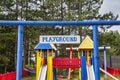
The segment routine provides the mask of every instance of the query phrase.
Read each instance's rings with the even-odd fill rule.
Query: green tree
[[[2,67],[2,71],[0,72],[4,72],[14,70],[15,69],[14,65],[15,67],[15,61],[14,63],[15,59],[15,45],[16,39],[15,41],[16,35],[16,28],[12,27],[12,28],[7,26],[5,27],[0,27],[0,38],[1,36],[0,41],[0,65],[1,63],[0,67]]]
[[[118,31],[111,31],[109,32],[103,33],[103,32],[99,34],[99,45],[102,46],[105,44],[106,46],[110,46],[112,48],[109,50],[108,51],[107,53],[110,53],[107,55],[120,55],[120,48],[119,50],[120,42],[120,33],[119,35]]]

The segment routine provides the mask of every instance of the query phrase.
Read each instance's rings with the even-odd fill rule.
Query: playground
[[[15,73],[13,71],[13,75],[8,77],[9,74],[5,74],[0,75],[1,78],[0,79],[3,80],[8,79],[6,80],[11,80],[14,74],[14,78],[16,78],[16,80],[22,80],[22,69],[25,76],[27,73],[32,73],[36,75],[36,79],[34,80],[55,80],[63,78],[69,80],[75,80],[73,79],[80,80],[101,80],[101,75],[100,71],[101,71],[106,75],[104,76],[108,76],[115,80],[119,80],[113,75],[112,74],[114,73],[112,69],[106,67],[106,60],[104,60],[104,68],[101,68],[99,64],[99,54],[98,35],[98,25],[120,25],[120,21],[0,21],[0,25],[18,25],[18,34],[17,61],[17,67]],[[46,25],[85,25],[83,26],[91,25],[93,28],[93,38],[87,35],[80,44],[80,40],[79,36],[75,35],[60,35],[54,36],[50,35],[40,37],[39,40],[38,44],[36,44],[35,48],[34,48],[36,56],[36,71],[33,71],[22,68],[22,60],[23,42],[23,36],[24,26],[27,25],[29,26],[32,25],[36,26],[41,25],[41,26]],[[57,49],[55,45],[53,45],[57,43],[62,44],[71,44],[66,50],[69,50],[69,57],[63,57],[65,58],[59,57],[57,57],[56,53]],[[60,71],[64,70],[63,71],[65,70],[65,74],[56,74]],[[73,57],[73,50],[75,50],[77,57]],[[74,48],[72,45],[73,44],[78,44],[80,45]],[[107,48],[107,47],[103,47],[104,51],[105,53]],[[75,73],[76,78],[73,78],[73,77]],[[106,52],[104,56],[106,59]],[[118,71],[113,70],[116,72]],[[119,70],[118,73],[119,75]],[[11,72],[10,75],[12,74]]]
[[[1,0],[0,5],[0,80],[120,80],[120,4],[119,6],[120,0],[114,0],[116,1],[108,0]]]

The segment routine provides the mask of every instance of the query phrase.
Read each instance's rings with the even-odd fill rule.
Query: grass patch
[[[22,80],[35,80],[35,76],[36,78],[35,74],[30,74],[22,78]],[[74,69],[74,75],[71,75],[71,79],[69,80],[78,80],[78,69]],[[100,80],[113,80],[111,77],[107,76],[107,78],[105,78],[104,73],[101,72],[100,75]],[[57,78],[57,80],[67,80],[67,77],[62,78],[61,76],[61,78]],[[114,76],[117,78],[120,80],[120,76]],[[65,68],[64,70],[63,68],[63,75],[66,71]],[[60,74],[61,74],[61,73],[60,72]]]
[[[101,79],[99,80],[112,80],[114,79],[107,75],[106,78],[104,74],[105,73],[102,73],[100,74],[101,78],[100,76]],[[116,78],[120,80],[120,76],[116,76],[114,75]]]
[[[22,80],[36,80],[35,76],[36,78],[35,74],[30,74],[28,75],[23,77]]]

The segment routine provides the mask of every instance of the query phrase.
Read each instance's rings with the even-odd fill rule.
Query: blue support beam
[[[104,45],[104,70],[107,71],[107,66],[106,55],[106,45]],[[107,77],[106,73],[105,75],[105,79]]]
[[[18,27],[18,40],[17,53],[17,73],[16,76],[17,74],[16,80],[22,80],[22,60],[23,46],[23,27],[24,26],[20,25]]]
[[[93,28],[93,35],[94,47],[93,58],[94,62],[93,60],[94,67],[95,79],[96,80],[100,80],[100,71],[99,67],[100,69],[99,64],[99,58],[98,45],[98,26],[94,25]]]
[[[34,26],[32,25],[37,26],[45,26],[50,25],[48,26],[52,25],[51,26],[59,25],[63,26],[61,25],[120,25],[120,20],[115,21],[117,20],[105,21],[107,20],[99,21],[5,21],[1,20],[0,23],[0,25],[25,25]]]
[[[14,25],[18,26],[18,43],[17,58],[17,76],[16,80],[21,80],[22,74],[22,54],[23,38],[23,26],[27,26],[25,25],[32,26],[53,26],[60,25],[58,26],[69,25],[73,25],[74,28],[74,25],[85,25],[83,26],[87,25],[85,26],[90,25],[120,25],[120,20],[116,20],[118,21],[114,20],[108,21],[104,20],[100,21],[10,21],[0,20],[0,25],[7,25],[11,26],[9,25]],[[97,26],[93,26],[93,34],[94,46],[93,61],[95,73],[95,80],[100,80],[100,76],[99,65],[99,61],[98,46],[98,28]]]

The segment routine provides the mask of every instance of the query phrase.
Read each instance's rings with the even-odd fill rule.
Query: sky
[[[100,11],[99,11],[101,14],[108,13],[111,11],[114,15],[117,15],[118,13],[119,17],[118,20],[120,20],[120,0],[104,0],[102,5]],[[109,31],[112,30],[118,30],[120,34],[120,26],[114,26],[110,28]]]

